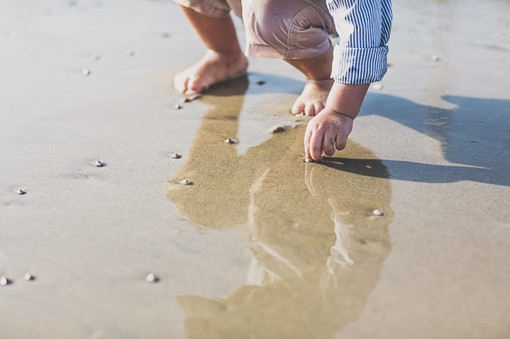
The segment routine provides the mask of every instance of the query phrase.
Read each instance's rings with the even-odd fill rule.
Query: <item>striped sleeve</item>
[[[381,80],[386,72],[387,66],[388,41],[390,36],[392,17],[392,7],[391,0],[327,0],[327,6],[335,22],[336,29],[340,37],[339,43],[335,46],[333,64],[331,77],[337,82],[348,84],[364,84]]]

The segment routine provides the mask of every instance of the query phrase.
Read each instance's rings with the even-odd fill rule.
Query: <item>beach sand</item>
[[[369,90],[347,147],[322,163],[304,164],[302,138],[308,117],[292,117],[288,111],[304,85],[304,77],[280,60],[251,60],[248,76],[212,88],[201,97],[176,108],[183,98],[171,89],[171,77],[200,58],[203,48],[172,1],[124,0],[126,1],[0,1],[0,274],[11,282],[0,288],[0,338],[486,338],[510,337],[510,91],[510,42],[510,1],[394,1],[394,25],[390,42],[389,71],[381,83]],[[149,272],[160,278],[156,283],[147,282]],[[273,126],[285,127],[281,133],[268,133]],[[24,274],[31,273],[36,279],[25,281]],[[242,23],[235,22],[243,41]],[[178,184],[183,179],[191,180],[192,185]]]

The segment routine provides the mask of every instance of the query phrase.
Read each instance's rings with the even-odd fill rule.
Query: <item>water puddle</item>
[[[167,196],[177,207],[182,217],[201,228],[214,230],[235,229],[243,234],[252,257],[245,284],[234,289],[227,295],[212,299],[196,295],[184,295],[176,297],[187,317],[185,324],[187,337],[214,338],[317,338],[330,337],[359,317],[378,282],[381,269],[391,250],[391,239],[388,228],[393,219],[393,213],[389,205],[391,201],[391,186],[387,170],[371,151],[353,142],[343,151],[323,163],[304,164],[302,141],[305,125],[286,127],[284,131],[273,135],[266,141],[249,149],[240,156],[236,151],[236,144],[225,143],[226,137],[238,140],[239,118],[248,85],[246,78],[213,90],[199,100],[210,105],[195,136],[192,147],[184,165],[169,182]],[[191,185],[178,184],[185,179],[191,181]]]

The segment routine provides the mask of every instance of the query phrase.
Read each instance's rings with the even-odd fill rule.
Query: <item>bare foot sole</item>
[[[301,94],[296,101],[293,106],[291,112],[294,115],[303,113],[309,116],[314,116],[324,109],[328,95],[330,91],[333,84],[333,79],[328,79],[318,80],[308,79],[304,88]]]
[[[196,94],[201,92],[215,84],[237,78],[245,74],[248,66],[248,59],[242,53],[237,55],[222,54],[211,50],[208,50],[202,59],[194,65],[180,73],[174,78],[173,83],[174,87],[178,92],[186,94]]]

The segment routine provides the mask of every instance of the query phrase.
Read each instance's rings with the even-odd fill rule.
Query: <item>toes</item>
[[[178,76],[176,76],[173,80],[173,86],[176,91],[181,92],[181,82]]]
[[[189,77],[185,75],[180,74],[175,77],[173,81],[173,85],[176,91],[180,92],[178,93],[183,93],[186,91],[189,80]]]
[[[205,89],[203,83],[198,79],[189,79],[185,91],[186,94],[197,94],[201,92],[201,91]]]
[[[324,108],[324,106],[320,101],[319,103],[315,103],[314,105],[315,109],[315,113],[316,115],[320,113]]]
[[[305,110],[305,106],[304,102],[302,102],[299,98],[294,104],[291,110],[291,113],[295,115],[297,114],[301,114]]]
[[[305,114],[309,116],[315,116],[316,114],[315,107],[314,105],[309,103],[310,104],[306,104],[305,109]]]

